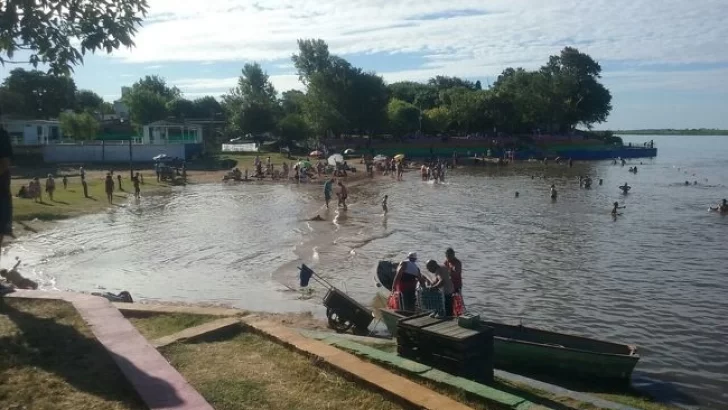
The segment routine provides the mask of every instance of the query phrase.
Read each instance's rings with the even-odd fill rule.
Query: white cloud
[[[203,2],[183,2],[168,0],[150,0],[150,16],[136,37],[137,48],[130,50],[120,50],[114,54],[128,62],[198,61],[269,61],[289,58],[296,50],[296,39],[316,37],[327,41],[335,53],[346,54],[373,52],[422,52],[430,55],[426,68],[460,75],[479,70],[478,75],[496,75],[503,67],[516,64],[537,65],[566,45],[576,45],[601,60],[643,61],[669,63],[705,63],[726,61],[728,57],[728,26],[723,22],[728,14],[728,3],[724,0],[662,0],[595,0],[587,2],[579,0],[493,0],[486,2],[471,0],[402,0],[395,2],[384,0],[210,0]],[[444,19],[417,20],[420,16],[448,13],[456,17]],[[471,9],[471,13],[453,12]]]
[[[184,94],[188,98],[192,98],[196,96],[212,95],[217,96],[228,92],[231,88],[235,87],[239,77],[227,77],[225,78],[190,78],[171,80],[167,81],[172,85],[177,86]],[[293,74],[289,75],[271,75],[269,79],[279,93],[293,89],[304,90],[303,84],[298,80],[298,76]]]
[[[144,69],[149,70],[157,70],[164,67],[163,65],[148,65],[150,66],[145,66]]]

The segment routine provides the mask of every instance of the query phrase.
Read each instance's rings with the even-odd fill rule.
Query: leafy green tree
[[[431,130],[435,132],[441,133],[449,130],[453,121],[452,119],[452,115],[449,109],[445,107],[436,107],[431,109],[427,110],[423,113],[425,118],[427,119],[427,123]]]
[[[206,96],[198,98],[193,101],[195,108],[195,117],[200,118],[206,118],[215,117],[219,114],[223,114],[223,110],[222,106],[218,100],[211,96]]]
[[[150,76],[148,75],[135,82],[131,87],[130,94],[142,90],[147,90],[161,96],[168,102],[182,97],[181,91],[175,86],[169,87],[163,77],[155,75]]]
[[[92,140],[96,138],[100,129],[99,122],[90,113],[86,112],[77,113],[71,112],[64,112],[59,116],[60,126],[64,136],[71,137],[76,140]]]
[[[416,131],[420,128],[420,113],[419,109],[410,103],[394,98],[389,101],[387,109],[390,130],[395,134],[402,135]]]
[[[295,141],[305,140],[312,134],[308,123],[303,116],[303,115],[295,113],[291,113],[284,116],[277,124],[276,129],[277,133],[280,137],[281,142],[288,143]]]
[[[197,108],[194,102],[183,98],[177,98],[166,103],[166,108],[169,115],[174,117],[180,120],[185,119],[197,117]]]
[[[66,77],[52,76],[37,70],[26,71],[20,67],[11,71],[8,77],[3,81],[2,88],[4,92],[3,97],[11,100],[1,103],[8,114],[13,114],[27,118],[44,119],[57,118],[63,110],[73,108],[75,104],[76,85],[72,78]]]
[[[312,76],[317,73],[324,73],[329,71],[332,66],[331,56],[329,52],[328,46],[322,39],[298,39],[299,54],[292,55],[292,60],[298,72],[300,81],[308,85]]]
[[[150,90],[146,89],[140,89],[131,93],[126,100],[129,110],[131,121],[138,126],[143,126],[156,121],[165,120],[169,114],[167,107],[168,101],[165,97]]]
[[[78,90],[75,94],[75,108],[77,112],[81,112],[85,111],[92,112],[101,112],[102,114],[104,101],[102,97],[90,90]]]
[[[428,80],[428,84],[434,87],[439,91],[459,87],[475,90],[476,88],[476,84],[470,81],[462,79],[458,77],[437,76]]]
[[[260,134],[274,130],[278,118],[279,110],[276,92],[267,74],[257,62],[252,64],[246,64],[243,68],[236,87],[231,89],[229,93],[223,96],[223,105],[228,114],[231,131],[237,133],[245,133]]]
[[[143,126],[152,122],[166,119],[169,115],[169,110],[168,105],[173,101],[181,98],[181,91],[176,87],[169,87],[164,79],[156,75],[154,76],[145,76],[132,85],[127,92],[123,95],[122,99],[129,108],[131,121],[138,126]]]
[[[306,94],[298,90],[290,90],[282,93],[282,97],[280,101],[281,108],[284,114],[301,114],[303,111],[303,107],[305,103]]]
[[[36,67],[40,64],[48,64],[51,73],[67,75],[73,71],[73,66],[83,63],[83,57],[88,52],[104,51],[110,53],[117,48],[135,46],[132,38],[146,13],[148,8],[146,0],[67,0],[41,1],[7,0],[0,5],[0,63],[4,65],[8,63],[29,63]],[[26,61],[13,61],[17,51],[29,54]],[[78,47],[73,40],[78,40]]]
[[[436,87],[432,85],[409,81],[403,81],[390,84],[388,87],[391,97],[410,103],[423,110],[431,109],[438,105],[439,93]]]

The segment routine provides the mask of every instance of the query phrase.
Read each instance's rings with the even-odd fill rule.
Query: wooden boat
[[[517,326],[481,320],[481,324],[494,328],[494,364],[496,368],[519,373],[531,373],[573,378],[578,377],[590,379],[629,381],[633,370],[639,359],[637,348],[633,346],[596,340],[584,337],[552,332],[524,326]],[[391,291],[397,265],[389,261],[380,261],[377,267],[375,278],[378,286]],[[397,324],[398,320],[412,315],[414,312],[386,309],[380,309],[382,320],[392,335],[396,336]]]
[[[517,373],[542,374],[559,378],[579,378],[593,380],[609,380],[617,382],[628,382],[639,359],[636,347],[565,334],[536,329],[520,325],[516,326],[481,320],[481,324],[494,328],[494,364],[496,368]],[[397,324],[400,319],[412,316],[413,312],[385,309],[380,309],[381,317],[389,331],[396,337]]]

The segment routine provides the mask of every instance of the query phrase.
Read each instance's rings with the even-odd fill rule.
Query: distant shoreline
[[[728,136],[728,130],[712,129],[643,129],[639,130],[617,130],[609,131],[616,135],[673,135],[696,136]]]

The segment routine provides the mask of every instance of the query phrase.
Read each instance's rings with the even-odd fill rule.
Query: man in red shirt
[[[451,276],[452,281],[454,286],[454,293],[461,294],[462,284],[462,265],[460,260],[455,257],[455,251],[451,248],[447,248],[445,253],[446,257],[444,264],[444,266],[450,270]]]

